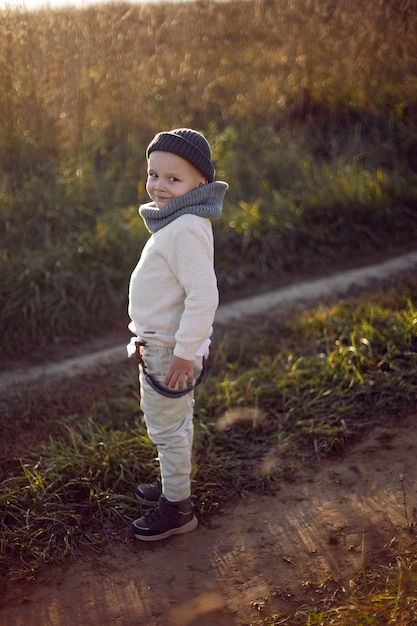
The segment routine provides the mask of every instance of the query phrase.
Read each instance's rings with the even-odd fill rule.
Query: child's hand
[[[193,371],[194,361],[185,360],[174,355],[171,360],[169,369],[165,378],[164,382],[166,386],[173,388],[183,389],[185,384],[192,385],[193,381]]]

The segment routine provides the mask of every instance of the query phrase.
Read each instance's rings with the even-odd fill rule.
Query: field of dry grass
[[[323,0],[256,0],[248,2],[210,2],[146,5],[114,4],[80,10],[0,11],[0,195],[1,246],[0,253],[0,293],[7,306],[1,309],[0,321],[6,333],[0,349],[9,354],[18,335],[26,343],[38,345],[76,335],[87,336],[97,323],[108,328],[125,315],[127,279],[147,235],[137,216],[137,203],[146,200],[144,150],[154,133],[164,128],[191,126],[203,131],[212,143],[218,178],[230,183],[222,221],[216,225],[217,271],[223,300],[265,281],[280,284],[296,271],[321,271],[328,265],[394,248],[405,249],[415,242],[417,190],[416,71],[416,13],[413,3],[397,0],[340,3]]]

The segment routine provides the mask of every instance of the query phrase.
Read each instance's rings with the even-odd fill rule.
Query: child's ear
[[[201,181],[199,185],[200,186],[202,186],[208,184],[208,180],[205,176]]]

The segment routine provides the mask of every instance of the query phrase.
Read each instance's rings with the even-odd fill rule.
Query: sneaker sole
[[[147,535],[137,534],[138,530],[133,523],[131,527],[135,538],[139,540],[149,542],[161,540],[170,537],[170,536],[183,534],[194,531],[198,526],[198,519],[194,516],[192,520],[184,525],[177,528],[171,529],[163,533],[155,535]]]

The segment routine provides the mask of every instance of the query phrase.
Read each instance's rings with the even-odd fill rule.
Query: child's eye
[[[171,182],[178,182],[179,179],[175,177],[172,177],[170,178]]]

